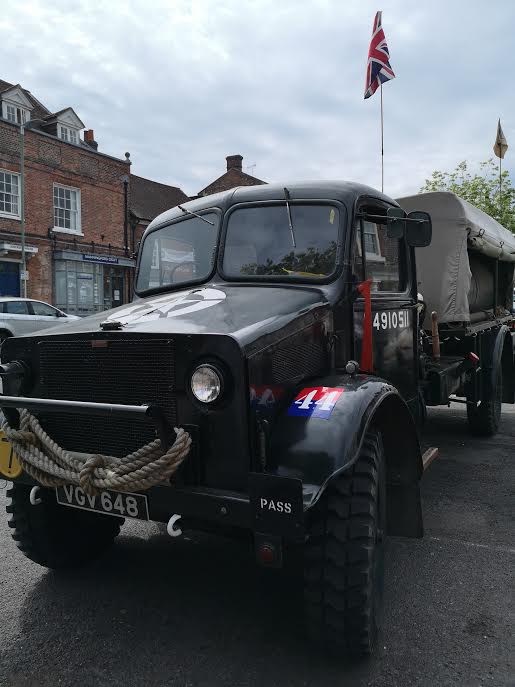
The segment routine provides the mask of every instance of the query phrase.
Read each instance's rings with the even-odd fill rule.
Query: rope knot
[[[97,490],[93,484],[94,473],[96,468],[106,467],[106,462],[105,457],[97,453],[86,460],[80,470],[79,475],[79,483],[85,493],[92,495],[96,494]]]
[[[142,491],[169,480],[189,454],[192,441],[190,435],[182,428],[175,428],[176,434],[175,442],[164,453],[158,438],[121,458],[99,454],[90,455],[85,459],[63,448],[49,436],[41,426],[37,418],[29,413],[25,408],[20,413],[20,430],[12,429],[5,418],[1,426],[24,470],[38,482],[47,488],[67,484],[80,485],[89,496],[97,495],[101,490],[108,489],[116,491]]]

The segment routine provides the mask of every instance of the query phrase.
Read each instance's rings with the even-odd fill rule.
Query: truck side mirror
[[[432,224],[430,215],[426,212],[420,211],[413,211],[408,214],[408,220],[406,223],[406,239],[409,246],[417,248],[425,247],[430,245],[432,236]]]
[[[387,211],[387,237],[394,239],[402,239],[405,233],[405,221],[406,213],[400,208],[390,207]]]

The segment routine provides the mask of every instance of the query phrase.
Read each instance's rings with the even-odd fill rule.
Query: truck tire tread
[[[53,490],[42,488],[38,494],[43,502],[33,507],[29,500],[31,487],[18,483],[13,483],[7,491],[8,503],[5,510],[10,516],[8,522],[12,538],[16,543],[19,550],[29,559],[42,566],[55,569],[79,567],[97,558],[111,546],[120,529],[123,519],[64,507],[57,504]]]
[[[374,599],[374,556],[383,554],[377,552],[376,535],[380,510],[378,499],[383,452],[380,433],[376,431],[369,431],[365,437],[359,458],[353,467],[335,480],[320,504],[310,528],[305,551],[305,575],[304,590],[306,623],[309,635],[331,653],[346,653],[352,655],[366,655],[371,653],[376,638],[378,619],[375,612]]]

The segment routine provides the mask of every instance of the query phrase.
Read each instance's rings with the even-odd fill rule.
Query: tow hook
[[[40,488],[39,486],[33,486],[30,492],[29,499],[31,505],[34,506],[41,504],[42,500],[41,498],[37,496],[37,494]]]
[[[182,516],[178,514],[173,514],[169,520],[167,526],[167,533],[172,537],[178,537],[182,535],[182,530],[178,527],[176,527],[176,523],[180,520]]]

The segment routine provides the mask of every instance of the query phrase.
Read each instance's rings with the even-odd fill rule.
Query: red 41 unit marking
[[[300,416],[324,419],[328,419],[332,412],[337,401],[343,392],[344,388],[317,387],[312,388],[305,388],[299,393],[290,406],[288,410],[288,415],[293,416]]]

